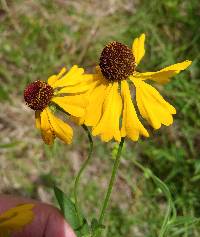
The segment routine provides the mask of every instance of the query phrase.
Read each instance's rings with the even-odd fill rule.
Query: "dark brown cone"
[[[109,43],[103,50],[100,57],[100,63],[99,65],[101,69],[101,71],[105,78],[109,80],[110,81],[120,81],[127,78],[134,73],[135,69],[135,59],[133,54],[130,48],[127,46],[118,42],[114,41],[110,43]]]
[[[53,88],[45,82],[38,80],[28,85],[24,91],[24,99],[27,105],[32,109],[36,111],[39,110],[43,110],[49,103],[53,95]]]

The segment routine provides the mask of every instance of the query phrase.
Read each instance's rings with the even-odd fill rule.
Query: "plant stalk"
[[[84,161],[75,179],[74,188],[74,192],[75,206],[77,213],[80,225],[84,224],[81,222],[83,222],[81,214],[80,207],[78,203],[78,189],[80,178],[83,172],[87,166],[90,161],[92,157],[93,146],[93,142],[92,137],[88,128],[86,125],[82,125],[82,126],[84,130],[87,134],[89,142],[89,150],[87,159]]]
[[[117,172],[120,162],[121,154],[125,138],[122,138],[120,143],[118,149],[115,161],[113,167],[111,176],[110,180],[106,194],[103,204],[100,214],[99,220],[98,221],[99,225],[102,225],[105,213],[106,210],[110,199],[111,194],[116,177]]]

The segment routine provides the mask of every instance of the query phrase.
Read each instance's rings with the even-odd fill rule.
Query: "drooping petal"
[[[60,74],[50,76],[48,79],[48,84],[53,87],[54,83],[64,75],[67,70],[65,67],[63,68],[62,68],[60,72],[58,73]]]
[[[41,135],[43,140],[45,144],[49,145],[53,145],[55,137],[56,137],[52,130],[48,129],[50,130],[41,130]]]
[[[141,36],[135,39],[134,40],[132,46],[132,51],[135,58],[136,64],[138,65],[142,59],[145,54],[145,44],[144,46],[145,40],[145,35],[144,33],[140,35]]]
[[[164,84],[169,82],[171,77],[179,73],[180,73],[180,71],[184,70],[189,66],[191,65],[192,61],[187,60],[173,65],[172,65],[160,70],[161,71],[153,72],[137,73],[133,76],[139,78],[141,78],[143,80],[149,79],[157,82],[161,84]]]
[[[122,121],[121,136],[124,137],[128,137],[134,141],[137,141],[139,137],[140,134],[146,137],[149,137],[149,135],[147,131],[139,120],[136,113],[134,106],[131,99],[131,96],[128,84],[126,81],[122,81],[121,83],[121,87],[123,102],[123,116]]]
[[[162,123],[163,124],[167,126],[171,125],[173,123],[173,119],[172,114],[175,114],[176,112],[175,108],[167,102],[164,99],[156,89],[143,81],[139,79],[135,78],[130,78],[134,84],[136,88],[136,99],[139,110],[141,114],[151,125],[153,127],[156,129],[160,128]]]
[[[86,108],[86,112],[84,117],[84,121],[85,125],[90,126],[96,126],[100,119],[102,115],[103,109],[103,104],[108,93],[110,88],[109,87],[109,83],[100,83],[102,84],[98,84],[91,92],[90,91],[88,96],[89,98],[89,103],[87,107]]]
[[[72,128],[67,124],[60,119],[53,115],[53,114],[48,107],[47,110],[46,108],[48,118],[50,125],[52,128],[53,134],[59,138],[67,144],[70,144],[72,140],[73,132]]]
[[[41,130],[46,130],[44,131],[48,130],[52,130],[51,124],[50,124],[47,111],[48,111],[48,108],[45,108],[40,114],[41,121],[40,126]]]
[[[34,206],[34,204],[23,204],[25,205],[20,205],[16,207],[10,209],[6,211],[0,215],[0,232],[3,230],[1,229],[10,231],[13,230],[18,230],[20,229],[31,222],[33,220],[34,216],[34,214],[32,210]]]
[[[119,96],[118,87],[118,82],[114,82],[112,85],[111,82],[106,90],[108,90],[108,93],[105,99],[102,110],[102,116],[98,124],[93,129],[92,134],[95,136],[100,134],[103,141],[107,142],[113,138],[113,136],[116,141],[121,141],[121,136],[119,126],[119,121],[121,113],[122,107],[122,100],[120,94]]]
[[[50,109],[48,108],[47,108],[41,112],[41,131],[42,137],[45,143],[49,145],[52,145],[56,136],[68,144],[71,143],[73,132],[71,127],[60,119],[54,116]]]
[[[38,111],[35,111],[35,124],[36,128],[40,129],[41,125],[41,120],[40,113],[42,112]]]
[[[86,95],[82,95],[82,94],[80,95],[69,96],[57,97],[53,97],[51,101],[55,103],[59,106],[65,111],[71,115],[75,116],[76,117],[82,117],[85,113],[85,108],[88,102]]]
[[[104,101],[106,96],[109,91],[108,87],[109,83],[109,82],[106,81],[101,72],[100,69],[96,70],[96,74],[93,74],[93,80],[91,84],[90,82],[90,88],[91,89],[86,92],[86,96],[88,99],[88,104],[86,107],[86,111],[83,117],[79,118],[72,116],[71,118],[76,124],[80,125],[84,123],[85,125],[90,126],[96,126],[100,119],[102,115],[102,110]]]
[[[47,145],[52,145],[54,141],[55,137],[55,136],[52,125],[51,125],[48,115],[48,108],[44,109],[40,114],[41,121],[40,125],[41,133],[43,140]]]

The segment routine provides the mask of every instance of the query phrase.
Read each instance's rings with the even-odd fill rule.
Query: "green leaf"
[[[90,229],[86,219],[82,216],[82,225],[79,221],[79,220],[75,206],[74,202],[68,197],[66,195],[63,191],[58,188],[59,187],[54,186],[54,192],[57,200],[59,204],[61,210],[64,216],[67,221],[71,226],[76,233],[76,234],[78,237],[82,237],[89,234],[90,233]]]
[[[71,226],[74,230],[80,228],[80,225],[78,217],[74,203],[72,202],[70,198],[66,196],[64,192],[58,188],[59,187],[54,186],[54,192],[57,200],[59,204],[61,210],[64,216],[67,221]]]
[[[173,232],[174,236],[178,235],[179,237],[180,235],[183,236],[181,234],[186,232],[187,231],[195,225],[199,223],[200,222],[200,218],[198,218],[187,216],[177,216],[175,220],[171,221],[168,223],[168,227],[167,229],[169,232],[169,229],[175,227],[173,228],[177,227],[176,228]]]
[[[172,221],[171,222],[169,225],[172,226],[185,225],[183,224],[191,225],[195,224],[199,222],[200,222],[200,218],[197,218],[189,216],[180,216],[176,217],[176,219]]]

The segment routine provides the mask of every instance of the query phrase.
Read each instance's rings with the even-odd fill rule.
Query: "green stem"
[[[75,206],[77,213],[80,224],[81,226],[82,224],[82,219],[79,204],[78,206],[78,201],[77,192],[80,179],[80,178],[82,174],[89,162],[92,157],[93,146],[93,142],[92,137],[89,130],[87,126],[83,125],[82,126],[83,128],[87,134],[89,141],[89,143],[90,145],[87,159],[84,161],[75,179],[74,188],[74,192]]]
[[[124,142],[124,139],[126,138],[122,138],[118,148],[118,150],[115,161],[113,166],[112,173],[108,187],[107,191],[103,204],[100,215],[98,223],[100,224],[98,225],[102,225],[103,220],[105,213],[107,207],[109,202],[112,190],[115,180],[117,171],[120,163],[120,159],[123,146]]]
[[[141,164],[135,160],[132,160],[135,165],[139,168],[146,174],[153,179],[154,183],[160,188],[165,195],[167,199],[167,209],[161,229],[159,235],[159,237],[164,237],[166,232],[168,228],[168,224],[170,220],[171,215],[172,213],[172,218],[175,218],[176,216],[176,210],[173,203],[171,194],[166,184],[156,176],[152,173],[152,171],[147,168],[146,168]]]

